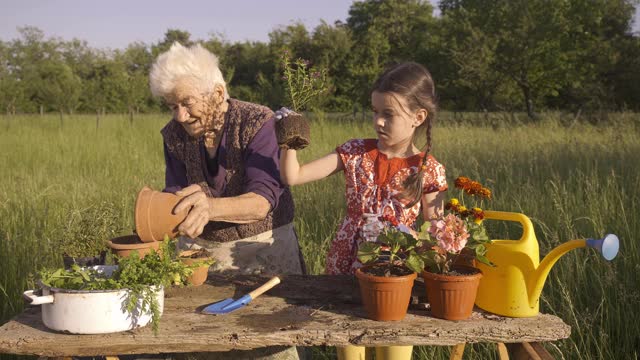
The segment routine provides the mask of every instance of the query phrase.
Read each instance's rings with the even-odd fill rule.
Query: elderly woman
[[[294,207],[290,191],[280,183],[278,154],[279,150],[274,130],[274,113],[266,107],[229,98],[226,86],[215,55],[198,45],[187,48],[175,42],[168,51],[160,55],[151,67],[150,84],[152,93],[163,98],[173,112],[173,117],[162,130],[166,168],[166,191],[185,197],[176,208],[175,212],[190,208],[187,218],[179,227],[182,246],[211,248],[217,261],[217,270],[247,273],[304,273],[304,266],[292,223]]]
[[[274,113],[266,107],[229,98],[228,92],[215,55],[198,45],[187,48],[175,42],[168,51],[160,55],[151,67],[150,86],[153,95],[162,97],[173,112],[173,117],[161,131],[164,142],[166,191],[185,197],[173,211],[189,209],[188,216],[180,225],[180,247],[209,248],[216,259],[216,270],[246,273],[287,273],[300,274],[305,272],[297,238],[292,224],[294,207],[290,191],[279,182],[279,149],[274,129],[275,123]],[[249,351],[235,351],[221,355],[208,354],[205,358],[262,359],[298,359],[295,348],[272,347]]]

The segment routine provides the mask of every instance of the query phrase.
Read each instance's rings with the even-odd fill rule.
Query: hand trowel
[[[258,288],[236,300],[229,298],[214,303],[204,308],[201,312],[205,314],[225,314],[243,307],[262,294],[281,282],[278,277],[274,277]]]

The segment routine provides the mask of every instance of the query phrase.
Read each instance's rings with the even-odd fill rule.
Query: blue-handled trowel
[[[204,308],[201,312],[205,314],[225,314],[245,306],[253,300],[276,285],[280,283],[280,279],[278,277],[274,277],[258,288],[236,300],[229,298],[214,303]]]

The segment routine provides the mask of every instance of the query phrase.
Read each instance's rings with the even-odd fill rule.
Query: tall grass
[[[560,114],[546,114],[540,122],[532,124],[505,115],[466,115],[462,117],[444,113],[434,131],[433,154],[446,166],[449,181],[462,174],[481,181],[495,190],[490,209],[521,212],[531,217],[543,255],[562,242],[575,238],[600,236],[609,232],[617,233],[622,241],[620,256],[608,264],[590,249],[575,250],[564,256],[551,271],[541,298],[541,311],[559,316],[573,328],[571,338],[546,345],[550,352],[558,358],[611,359],[638,358],[640,346],[640,322],[636,313],[640,300],[640,254],[636,236],[640,231],[640,114],[619,114],[598,125],[564,120]],[[33,284],[29,276],[42,267],[60,266],[62,245],[65,239],[82,238],[99,243],[115,235],[130,233],[133,228],[133,205],[137,191],[145,184],[160,189],[163,183],[162,143],[159,131],[168,117],[161,115],[137,116],[131,124],[127,117],[111,116],[102,119],[98,127],[93,116],[77,116],[66,119],[62,125],[57,116],[30,116],[0,117],[0,249],[0,324],[23,309],[20,293]],[[293,188],[296,205],[296,226],[308,267],[312,273],[322,273],[327,248],[345,211],[342,176],[338,175],[318,182]],[[349,138],[374,136],[368,122],[322,115],[313,121],[312,145],[300,153],[303,162],[325,154]],[[490,344],[467,346],[465,358],[497,358],[495,347]],[[414,359],[447,358],[449,349],[437,347],[418,347]],[[494,238],[518,238],[518,229],[490,223]],[[315,358],[332,358],[332,350],[319,348],[313,350]]]

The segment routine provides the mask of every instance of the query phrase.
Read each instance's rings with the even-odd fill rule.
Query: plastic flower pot
[[[173,214],[173,210],[182,198],[173,194],[153,190],[147,187],[143,187],[137,197],[135,207],[135,220],[136,232],[142,242],[163,241],[165,234],[171,238],[175,238],[178,233],[177,226],[187,217],[188,211],[185,210],[177,214]]]
[[[403,319],[406,315],[409,306],[413,284],[418,274],[414,273],[402,276],[394,276],[388,277],[371,275],[365,272],[370,266],[357,269],[356,276],[359,282],[362,300],[368,318],[379,321],[398,321]]]
[[[478,287],[482,274],[480,270],[476,268],[464,266],[457,266],[452,269],[462,273],[459,275],[449,275],[439,274],[423,271],[422,276],[424,279],[428,300],[430,304],[432,316],[448,320],[463,320],[470,317],[473,309]]]
[[[126,235],[109,240],[108,245],[114,255],[121,257],[127,257],[133,252],[137,252],[140,258],[143,258],[145,255],[150,253],[152,249],[157,252],[161,251],[160,246],[161,242],[154,241],[152,242],[142,242],[137,235]]]
[[[197,263],[201,263],[201,265],[193,269],[193,273],[187,278],[187,282],[191,285],[195,286],[199,286],[203,284],[206,280],[208,276],[208,271],[211,265],[211,261],[212,257],[208,254],[204,256],[198,256],[199,250],[184,250],[186,251],[181,251],[178,258],[182,262],[186,265],[192,265]]]

